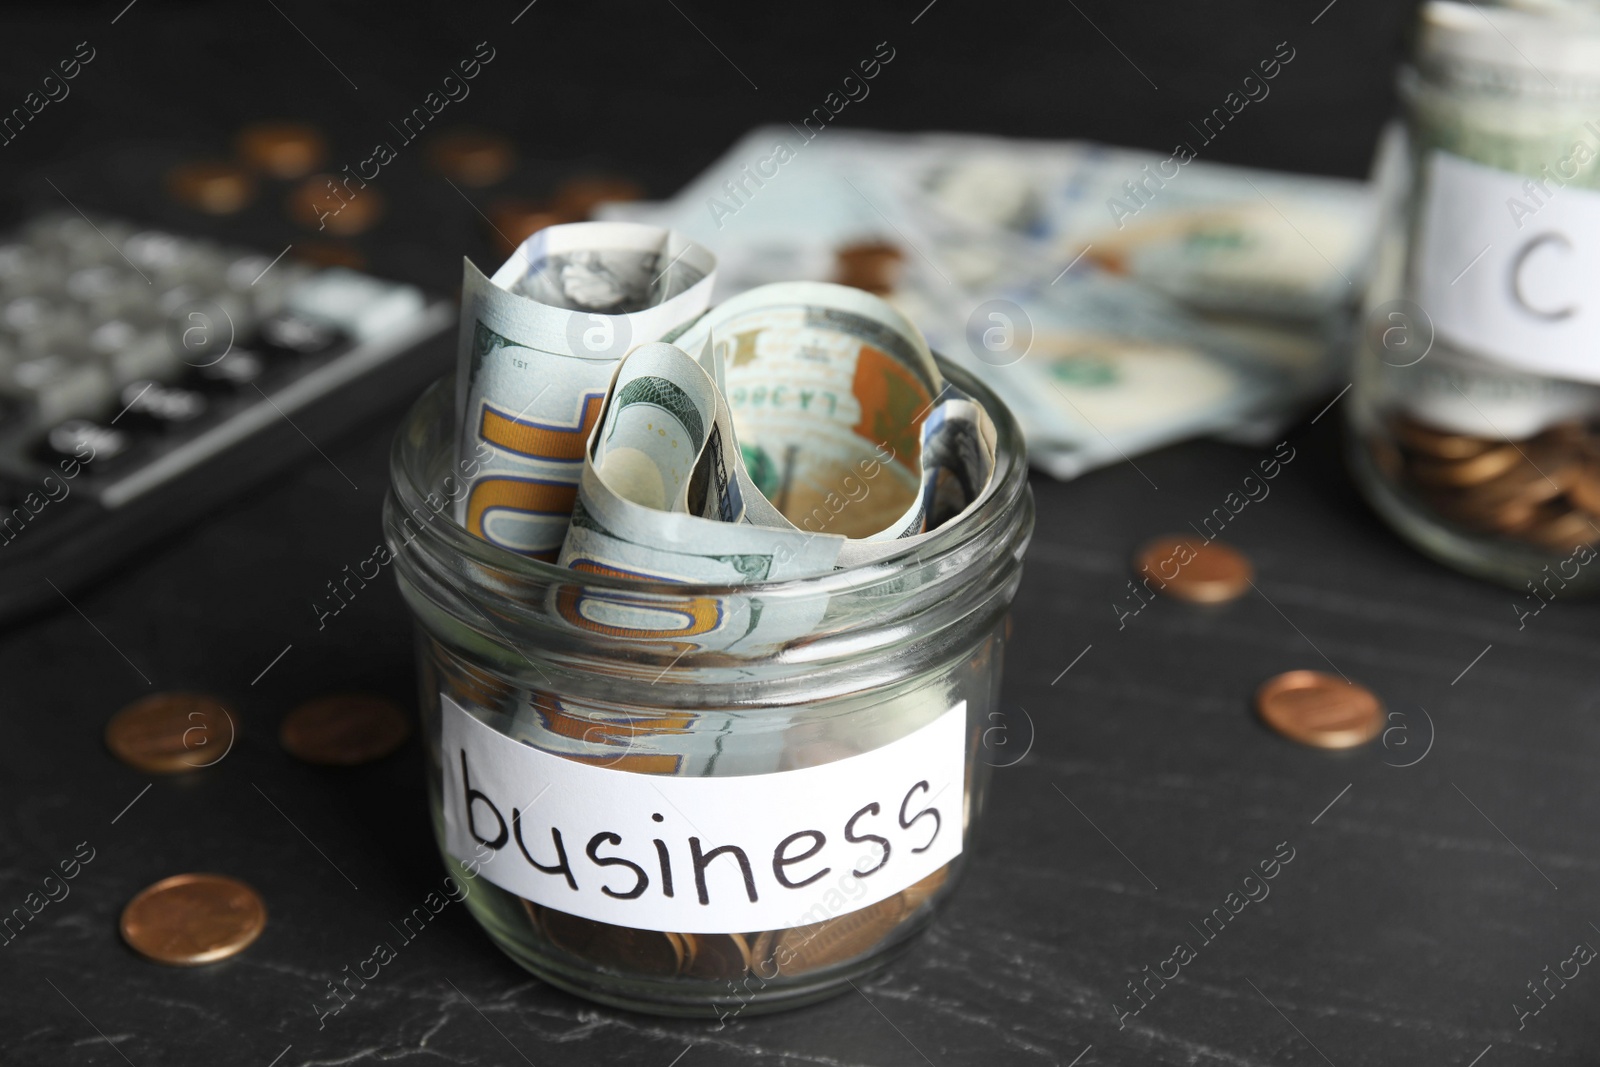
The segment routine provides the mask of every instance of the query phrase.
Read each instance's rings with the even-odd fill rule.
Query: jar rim
[[[901,569],[909,558],[927,565],[992,531],[1015,507],[1027,488],[1027,452],[1020,425],[1008,407],[980,379],[935,353],[941,374],[987,409],[996,431],[995,467],[988,485],[959,521],[951,521],[904,548],[874,560],[803,577],[737,584],[683,583],[588,572],[580,574],[585,588],[631,594],[677,597],[745,595],[775,600],[849,593],[874,585]],[[430,407],[452,414],[455,376],[449,373],[432,383],[406,412],[391,449],[390,486],[386,508],[386,526],[397,529],[404,516],[427,515],[416,536],[404,543],[425,542],[426,553],[436,558],[460,557],[512,580],[537,585],[572,584],[579,572],[513,552],[469,533],[451,514],[449,505],[433,506],[427,500],[436,494],[426,483],[430,475],[417,461],[435,457],[419,455],[414,438]]]

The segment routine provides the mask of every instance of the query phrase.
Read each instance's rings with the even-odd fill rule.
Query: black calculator
[[[330,436],[413,395],[453,363],[447,330],[455,321],[454,305],[409,286],[343,268],[316,268],[292,259],[114,219],[66,213],[37,216],[0,242],[0,622],[39,608],[112,569],[132,553],[309,454]]]

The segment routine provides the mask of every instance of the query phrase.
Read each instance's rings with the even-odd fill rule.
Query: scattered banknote
[[[883,240],[904,252],[903,277],[888,299],[924,328],[934,348],[978,373],[1018,409],[1035,464],[1063,478],[1199,433],[1250,441],[1268,439],[1332,388],[1377,226],[1366,183],[1235,168],[1198,159],[1165,167],[1178,175],[1159,182],[1145,175],[1169,156],[1078,142],[1027,142],[962,135],[906,135],[830,130],[809,140],[787,126],[755,129],[668,203],[613,205],[608,212],[670,226],[719,249],[718,301],[779,279],[827,279],[842,275],[840,249]],[[984,305],[998,299],[1018,305],[1043,343],[1028,356],[1069,376],[1084,358],[1053,359],[1060,338],[1091,339],[1120,384],[1029,403],[1007,391],[1007,378],[1024,378],[972,342],[973,322],[987,323]],[[1055,292],[1088,275],[1101,280],[1091,296],[1055,300]],[[790,149],[775,174],[758,166],[781,142]],[[1149,307],[1149,314],[1125,314],[1128,305]]]

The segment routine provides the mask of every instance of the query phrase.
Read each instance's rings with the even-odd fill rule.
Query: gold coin
[[[539,910],[539,926],[550,942],[560,949],[604,968],[628,974],[655,976],[672,976],[677,974],[687,958],[688,947],[680,934],[637,929],[599,922],[542,906]]]
[[[357,181],[347,183],[327,174],[317,174],[307,178],[292,190],[286,202],[288,213],[292,220],[306,229],[341,236],[352,236],[369,230],[383,215],[384,199],[375,186]]]
[[[1415,480],[1426,485],[1454,487],[1463,487],[1481,484],[1511,469],[1523,461],[1521,453],[1511,443],[1495,445],[1466,459],[1449,460],[1420,457],[1410,462],[1408,469]]]
[[[470,130],[459,130],[440,135],[430,143],[428,153],[431,165],[455,182],[472,187],[483,187],[495,184],[505,178],[515,164],[515,152],[507,137]]]
[[[284,748],[302,761],[324,765],[351,766],[379,759],[395,751],[409,737],[411,726],[406,714],[389,699],[371,695],[352,694],[322,697],[302,704],[289,713],[280,727],[280,740]]]
[[[192,966],[218,961],[240,952],[257,938],[265,927],[266,911],[260,896],[245,883],[222,875],[195,873],[173,876],[153,884],[134,897],[123,910],[120,925],[123,938],[135,951],[155,962],[179,966]]]
[[[168,192],[177,201],[202,212],[218,215],[234,214],[245,207],[255,197],[255,183],[251,175],[243,168],[228,162],[205,161],[182,164],[169,171],[166,178]]]
[[[221,760],[232,747],[237,731],[237,720],[232,711],[213,697],[183,691],[149,695],[119,711],[107,724],[104,740],[112,753],[125,763],[147,773],[177,773],[207,767]]]
[[[625,178],[602,175],[579,176],[566,181],[557,189],[554,199],[555,209],[573,219],[588,219],[601,203],[638,200],[644,197],[644,189],[637,183]]]
[[[575,221],[575,217],[558,210],[548,202],[513,198],[501,198],[490,203],[486,213],[496,245],[503,254],[510,255],[532,234],[550,226]]]
[[[1402,417],[1395,420],[1394,427],[1395,435],[1401,444],[1410,450],[1443,460],[1463,460],[1481,454],[1495,443],[1479,437],[1436,431],[1410,418]]]
[[[895,928],[908,911],[901,895],[897,894],[874,905],[816,923],[774,932],[770,953],[762,959],[770,959],[778,974],[795,975],[844,962],[862,955],[879,945]]]
[[[1257,709],[1263,720],[1276,731],[1292,740],[1315,747],[1346,748],[1366,743],[1378,734],[1384,721],[1381,704],[1369,690],[1332,675],[1310,670],[1296,670],[1274,676],[1261,685],[1256,694]]]
[[[905,254],[899,247],[885,241],[871,241],[852,244],[838,248],[835,253],[835,281],[840,284],[859,288],[878,295],[886,295],[894,290],[900,279],[903,269]]]
[[[744,977],[751,965],[751,949],[745,937],[739,933],[716,934],[679,934],[686,946],[686,959],[680,972],[685,977],[706,980],[723,980]]]
[[[1249,590],[1253,576],[1253,566],[1245,556],[1226,544],[1181,535],[1158,538],[1143,547],[1134,560],[1135,574],[1154,578],[1153,587],[1171,597],[1197,603],[1217,603],[1234,599]]]
[[[239,155],[247,164],[276,178],[290,180],[302,177],[312,172],[326,157],[326,144],[321,134],[309,125],[290,122],[262,122],[245,127],[236,138],[236,147]]]

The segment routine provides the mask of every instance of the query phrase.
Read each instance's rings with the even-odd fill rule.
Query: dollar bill
[[[471,532],[512,551],[552,561],[557,557],[575,503],[586,443],[597,420],[615,364],[636,345],[674,335],[706,310],[714,283],[715,259],[708,250],[667,229],[631,223],[583,223],[550,227],[533,235],[490,278],[465,261],[457,386],[459,459],[470,475],[454,516]]]

